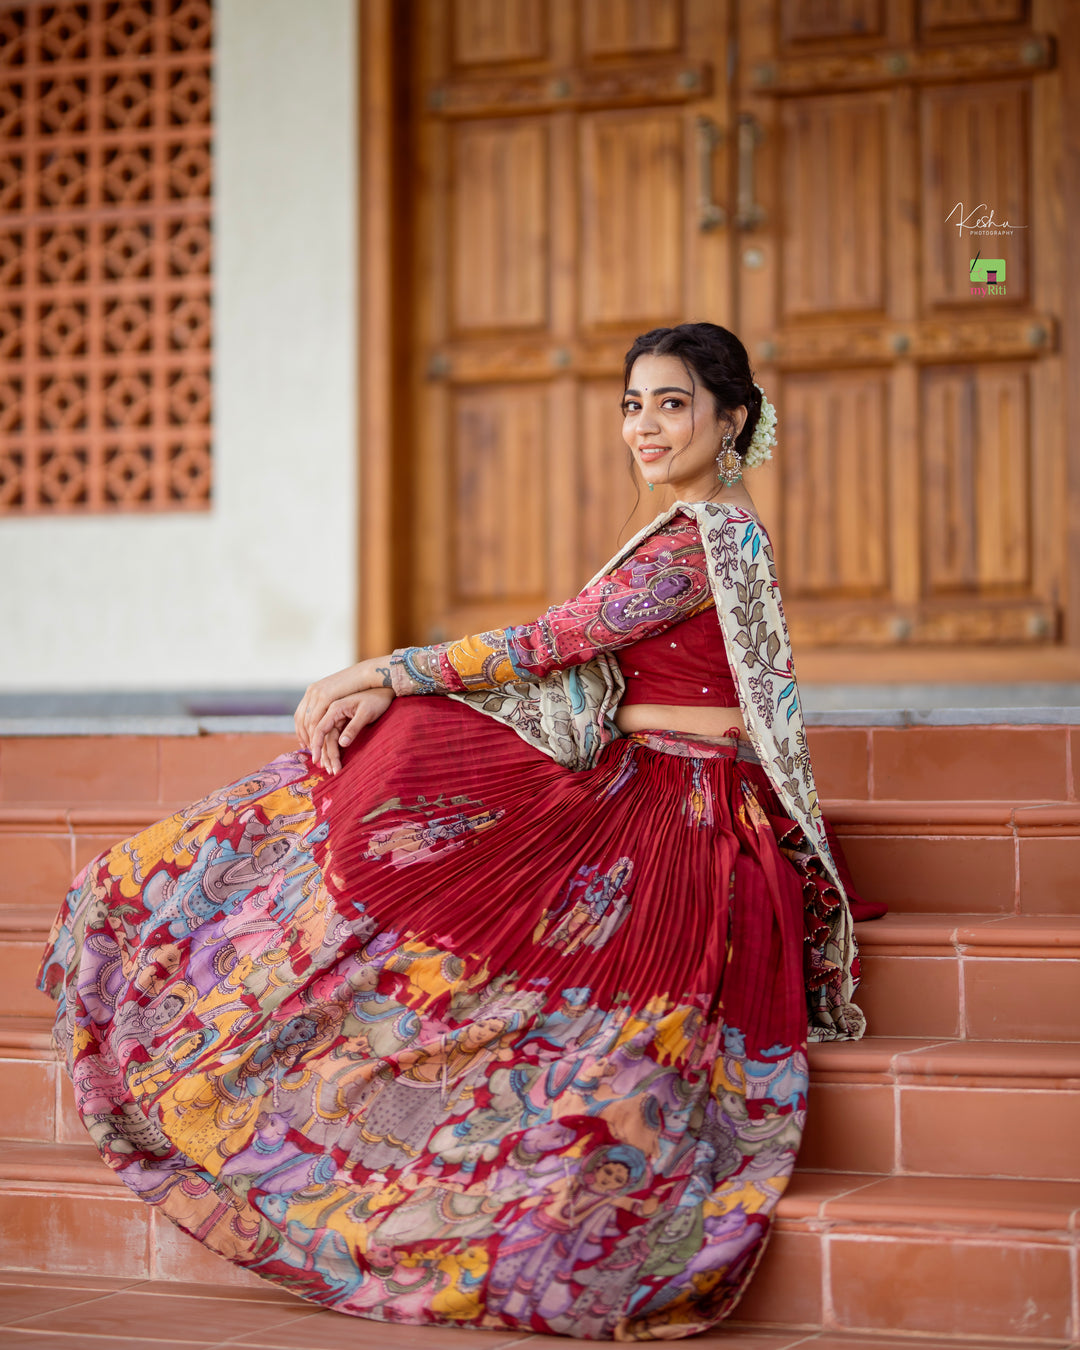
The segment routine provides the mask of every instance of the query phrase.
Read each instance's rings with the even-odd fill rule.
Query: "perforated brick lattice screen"
[[[210,378],[211,6],[208,0],[89,0],[85,3],[0,5],[0,513],[200,509],[210,495]]]

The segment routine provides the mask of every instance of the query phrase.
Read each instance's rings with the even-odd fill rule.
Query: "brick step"
[[[1080,914],[1080,803],[849,801],[827,801],[825,810],[842,843],[858,887],[868,898],[884,901],[899,913]],[[29,803],[0,806],[0,905],[58,904],[73,875],[102,850],[138,832],[186,804],[188,797],[176,795],[150,802]]]
[[[1080,1181],[1080,1044],[952,1041],[868,1037],[861,1042],[813,1044],[810,1051],[811,1081],[807,1130],[799,1160],[800,1170],[955,1176],[989,1176]],[[83,1144],[87,1134],[76,1112],[70,1082],[50,1043],[50,1022],[37,1018],[0,1018],[0,1140]]]
[[[873,1035],[996,1040],[1080,1040],[1080,916],[912,914],[890,913],[881,919],[856,926],[865,975],[856,999],[866,1012]],[[34,988],[38,964],[58,904],[54,896],[45,904],[0,906],[0,1016],[51,1016],[52,1003]]]
[[[774,1235],[761,1267],[734,1316],[741,1325],[821,1328],[844,1333],[886,1334],[922,1336],[1014,1339],[1025,1345],[1075,1345],[1078,1332],[1072,1315],[1078,1295],[1077,1255],[1080,1244],[1080,1183],[980,1178],[875,1177],[797,1172],[778,1208]],[[831,1350],[842,1344],[825,1337]]]
[[[1076,725],[832,726],[812,725],[806,731],[821,799],[890,799],[916,801],[934,797],[959,802],[992,796],[1001,801],[1077,801],[1075,766],[1080,760],[1080,713]],[[276,755],[295,748],[295,738],[286,732],[214,732],[210,734],[170,734],[164,729],[143,734],[45,734],[0,736],[0,803],[48,802],[72,804],[102,801],[189,801],[268,762]]]
[[[868,1037],[862,1041],[811,1044],[810,1051],[810,1088],[806,1131],[798,1169],[951,1177],[1001,1177],[1080,1182],[1080,1043],[931,1040]]]
[[[1080,914],[1080,804],[1075,802],[903,800],[843,801],[825,799],[824,811],[840,840],[857,886],[868,898],[884,902],[899,913],[956,913]]]
[[[857,996],[875,1036],[959,1037],[980,1040],[1080,1040],[1080,915],[1011,915],[907,914],[898,912],[856,926],[864,977]]]
[[[902,1333],[961,1338],[1008,1338],[1024,1344],[1061,1346],[1070,1340],[1080,1226],[1080,1184],[1065,1182],[867,1176],[838,1173],[797,1174],[778,1207],[775,1235],[736,1317],[739,1323],[869,1334]],[[198,1282],[256,1288],[255,1278],[212,1256],[129,1193],[88,1145],[8,1144],[0,1152],[0,1269]]]

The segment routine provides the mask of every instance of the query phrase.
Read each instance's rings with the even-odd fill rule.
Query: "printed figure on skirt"
[[[770,547],[740,473],[769,454],[776,414],[753,383],[744,347],[724,328],[699,323],[644,334],[627,353],[623,435],[647,489],[664,484],[677,499],[575,598],[530,624],[366,661],[310,686],[295,716],[301,748],[104,853],[79,875],[53,930],[40,981],[59,1000],[57,1031],[89,1134],[127,1185],[214,1252],[314,1302],[346,1313],[389,1321],[471,1325],[625,1341],[688,1337],[727,1316],[751,1277],[794,1164],[806,1113],[807,1039],[861,1036],[851,921],[883,910],[857,901],[819,809]]]

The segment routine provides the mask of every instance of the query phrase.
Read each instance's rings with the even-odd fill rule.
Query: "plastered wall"
[[[301,685],[354,659],[356,564],[356,214],[355,3],[347,0],[217,0],[215,89],[214,502],[210,512],[189,515],[8,518],[0,521],[0,691],[280,687]]]

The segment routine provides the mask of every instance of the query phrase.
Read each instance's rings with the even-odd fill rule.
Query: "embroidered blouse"
[[[601,652],[621,652],[628,693],[622,702],[692,703],[734,707],[737,702],[713,600],[698,523],[682,513],[646,540],[614,571],[531,623],[427,646],[399,649],[392,657],[392,683],[396,694],[455,693],[491,689],[516,680],[538,681],[554,671],[590,661]],[[683,625],[686,643],[659,641],[676,625]],[[683,622],[698,615],[691,626]]]

